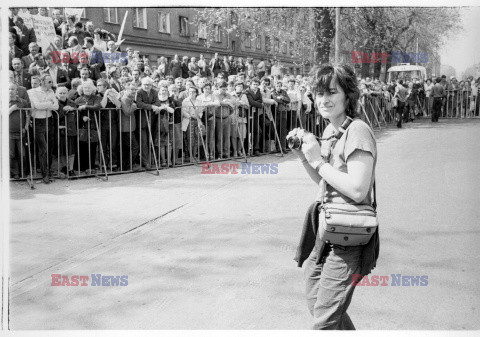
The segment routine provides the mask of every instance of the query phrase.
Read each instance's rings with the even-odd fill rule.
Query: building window
[[[230,22],[233,27],[233,25],[237,26],[238,24],[238,17],[236,13],[232,11],[230,14]]]
[[[221,37],[221,29],[220,25],[215,24],[214,27],[214,41],[217,42],[222,42]]]
[[[147,29],[147,17],[146,8],[134,8],[133,15],[133,26],[137,28]]]
[[[281,44],[281,49],[282,53],[287,54],[287,44],[288,43],[284,42],[282,43]]]
[[[255,42],[256,48],[257,49],[261,49],[261,36],[260,34],[256,34]]]
[[[245,47],[251,48],[251,33],[249,32],[245,32]]]
[[[184,36],[187,37],[188,35],[188,19],[187,17],[179,16],[179,30],[180,36]]]
[[[117,8],[104,8],[104,22],[118,24],[118,17]]]
[[[274,42],[274,53],[279,53],[279,39],[275,39]]]
[[[268,53],[272,52],[271,51],[271,38],[267,36],[265,38],[265,51]]]
[[[163,33],[167,33],[170,34],[170,13],[160,12],[158,12],[158,18],[159,32]]]
[[[292,42],[289,43],[290,55],[293,56],[294,52],[294,43]]]
[[[207,26],[205,22],[199,22],[198,27],[198,38],[206,40],[207,38]]]

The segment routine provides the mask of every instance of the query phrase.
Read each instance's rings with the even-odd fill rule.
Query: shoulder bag
[[[325,203],[324,201],[326,194],[326,183],[323,178],[323,193],[321,204],[319,207],[319,222],[318,235],[321,240],[327,243],[345,246],[355,246],[364,245],[368,243],[378,227],[378,222],[376,208],[376,186],[374,180],[373,187],[373,205],[359,205],[344,203]],[[337,133],[335,138],[339,139],[343,133]]]

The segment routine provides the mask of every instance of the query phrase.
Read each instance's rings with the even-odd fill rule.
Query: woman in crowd
[[[67,157],[67,164],[61,168],[61,172],[66,175],[71,176],[75,175],[74,168],[75,170],[74,164],[76,156],[78,156],[77,135],[78,135],[77,128],[77,112],[76,110],[77,106],[72,100],[68,98],[68,89],[65,87],[59,87],[56,92],[56,96],[58,100],[59,106],[58,112],[61,140],[62,145],[66,140],[67,148],[61,146],[60,149],[61,155]],[[64,152],[68,151],[68,155]]]
[[[170,162],[170,152],[166,148],[171,149],[172,143],[174,146],[175,162],[178,163],[178,149],[181,148],[182,137],[173,133],[174,115],[176,113],[177,120],[177,124],[180,123],[179,118],[181,121],[181,112],[178,108],[177,112],[176,107],[175,100],[169,97],[168,87],[164,85],[159,87],[158,93],[158,97],[160,105],[159,119],[159,132],[155,135],[159,135],[159,142],[156,138],[154,141],[155,145],[159,144],[160,148],[160,154],[161,166],[164,167],[171,164],[169,161],[167,165],[167,155]],[[172,139],[174,138],[180,138],[178,139]]]
[[[203,113],[203,108],[197,98],[198,90],[196,87],[191,86],[188,90],[188,97],[185,98],[182,103],[182,130],[185,134],[186,139],[186,147],[188,150],[190,158],[190,162],[195,162],[198,154],[199,142],[199,138],[203,136],[201,134],[203,126],[201,120]]]
[[[95,168],[96,150],[99,140],[97,125],[99,118],[98,112],[101,107],[101,98],[96,95],[96,88],[93,82],[85,82],[77,88],[81,96],[75,100],[75,104],[78,106],[79,156],[76,156],[74,166],[75,169],[79,167],[80,171],[85,171],[86,174],[94,174],[97,167]]]
[[[353,69],[346,65],[334,66],[328,64],[315,68],[315,102],[323,118],[330,122],[323,134],[323,138],[337,134],[342,129],[346,130],[337,140],[323,141],[321,146],[313,134],[303,135],[295,129],[289,136],[303,136],[303,144],[299,150],[294,150],[295,154],[299,157],[306,171],[317,186],[321,186],[317,199],[310,208],[308,215],[318,217],[318,208],[322,199],[327,203],[331,202],[356,205],[372,205],[372,191],[375,178],[375,168],[377,160],[377,150],[375,136],[369,126],[355,115],[359,96],[359,90]],[[302,244],[297,259],[299,267],[303,264],[306,284],[306,293],[308,308],[313,316],[315,329],[332,329],[351,330],[356,328],[346,311],[350,304],[355,287],[352,276],[355,274],[368,275],[375,266],[378,255],[378,230],[368,244],[363,246],[342,246],[323,241],[318,237],[309,242],[315,247],[310,251]]]

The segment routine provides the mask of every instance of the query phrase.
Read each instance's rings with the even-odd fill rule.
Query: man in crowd
[[[435,81],[436,83],[433,88],[432,91],[433,101],[432,122],[438,122],[439,116],[440,116],[443,98],[445,97],[445,90],[441,83],[442,79],[442,78],[437,77]]]
[[[74,24],[74,29],[66,34],[67,39],[69,39],[73,36],[77,38],[77,41],[80,46],[83,46],[85,37],[86,37],[86,33],[83,29],[83,23],[79,21]]]
[[[134,165],[134,163],[137,159],[139,152],[139,147],[136,136],[137,122],[134,114],[138,107],[135,102],[136,90],[134,86],[130,81],[125,84],[125,89],[121,94],[121,107],[120,122],[122,161],[122,170],[127,170],[132,169],[137,172],[140,168],[138,165]]]
[[[148,147],[150,140],[148,130],[148,121],[150,121],[150,126],[154,125],[154,117],[150,118],[148,111],[153,111],[157,115],[160,111],[160,103],[158,99],[158,92],[153,87],[153,80],[148,77],[142,78],[142,85],[141,89],[137,91],[135,100],[138,108],[142,110],[136,113],[137,129],[137,137],[140,143],[141,161],[142,166],[146,168],[147,170],[151,168]]]
[[[30,120],[30,115],[24,110],[19,110],[30,106],[27,101],[19,97],[17,93],[17,85],[14,83],[9,83],[9,145],[10,173],[14,179],[19,179],[20,177],[22,166],[21,164],[24,160],[26,151],[25,150],[22,143],[25,143],[26,134]]]
[[[230,158],[230,148],[231,118],[232,112],[233,114],[234,103],[233,99],[231,95],[227,93],[227,82],[222,82],[219,87],[218,92],[217,99],[219,106],[215,107],[216,127],[215,125],[216,140],[217,150],[219,158]]]
[[[33,28],[28,28],[24,23],[24,22],[23,18],[18,16],[16,19],[15,24],[17,28],[18,26],[19,35],[18,33],[19,39],[19,47],[23,52],[26,56],[29,52],[29,47],[30,43],[35,42],[37,42],[37,40],[35,32]]]
[[[31,77],[32,75],[24,69],[23,70],[23,65],[22,60],[18,58],[14,58],[12,61],[12,65],[14,77],[14,82],[19,86],[25,87],[27,90],[32,88],[31,87]]]
[[[34,136],[35,142],[38,148],[40,166],[42,177],[42,181],[46,184],[50,184],[50,167],[52,156],[52,152],[54,144],[53,139],[53,126],[52,111],[59,109],[58,101],[52,89],[53,82],[51,76],[46,74],[40,76],[40,87],[30,90],[29,94],[32,110],[33,108],[31,115],[35,122]]]
[[[35,61],[33,57],[39,53],[39,47],[37,43],[35,42],[31,42],[28,46],[29,52],[27,55],[22,57],[22,61],[23,63],[24,69],[29,69],[31,64]]]
[[[184,56],[182,59],[181,66],[181,70],[182,74],[181,77],[185,79],[189,78],[188,58],[188,56]]]
[[[261,149],[260,139],[262,139],[263,119],[261,115],[263,114],[263,102],[262,95],[259,88],[260,81],[256,78],[254,78],[251,83],[250,88],[246,90],[246,95],[249,102],[250,107],[252,107],[253,117],[252,125],[254,129],[249,131],[253,133],[253,140],[252,144],[255,157],[256,156],[260,155],[260,149],[263,153],[263,148]]]
[[[119,98],[119,93],[115,90],[110,88],[108,81],[104,79],[99,79],[97,82],[97,86],[98,94],[102,99],[101,103],[102,109],[108,109],[106,110],[101,110],[100,115],[101,142],[105,160],[108,168],[109,165],[113,170],[117,170],[118,160],[118,149],[117,145],[118,131],[118,113],[117,108],[121,108],[121,102]]]
[[[218,74],[222,71],[222,64],[221,66],[222,61],[219,59],[218,54],[219,53],[215,53],[214,56],[215,57],[211,59],[209,65],[211,71],[213,75],[213,78],[217,78]]]
[[[45,58],[48,65],[48,66],[44,71],[48,73],[51,77],[53,82],[53,88],[55,89],[59,87],[65,87],[69,86],[71,81],[66,70],[65,71],[62,67],[58,67],[57,63],[53,62],[53,59],[52,54],[47,54]]]

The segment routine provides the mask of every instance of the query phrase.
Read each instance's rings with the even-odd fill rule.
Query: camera
[[[301,148],[303,141],[302,143],[302,139],[296,136],[293,136],[287,139],[288,148],[298,150]]]

